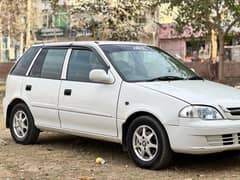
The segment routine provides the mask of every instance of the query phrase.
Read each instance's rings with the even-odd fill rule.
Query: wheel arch
[[[15,98],[15,99],[11,101],[12,102],[8,105],[7,109],[6,118],[6,128],[9,128],[10,126],[10,118],[12,110],[13,109],[15,105],[22,103],[26,105],[28,107],[27,103],[23,100],[19,98]]]
[[[169,140],[168,134],[164,126],[160,120],[153,114],[149,112],[145,111],[137,111],[139,112],[135,112],[130,115],[123,124],[122,127],[122,142],[123,150],[127,150],[126,139],[127,133],[130,125],[133,121],[136,118],[142,116],[149,116],[155,119],[156,119],[159,124],[164,130],[165,131],[168,138]]]

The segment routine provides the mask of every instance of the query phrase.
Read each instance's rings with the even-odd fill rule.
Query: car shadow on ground
[[[120,163],[128,164],[131,166],[135,166],[129,158],[127,152],[122,151],[122,146],[119,144],[108,142],[79,137],[70,135],[58,134],[48,134],[48,133],[42,136],[41,136],[38,142],[39,145],[44,146],[51,148],[53,147],[60,150],[69,150],[69,151],[73,150],[79,152],[86,152],[86,154],[90,154],[97,157],[100,156],[106,157],[110,155],[113,157],[113,161]],[[213,171],[232,170],[235,168],[240,167],[240,155],[239,151],[230,151],[226,152],[219,153],[206,155],[195,155],[175,154],[172,164],[167,170],[182,171],[194,171],[197,173],[202,172]]]
[[[177,154],[175,155],[173,164],[172,168],[176,168],[185,169],[185,170],[190,169],[195,171],[198,172],[202,170],[206,170],[207,171],[211,170],[220,171],[225,170],[223,171],[230,170],[234,170],[232,169],[240,166],[240,155],[239,151],[227,151],[229,152],[224,152],[212,154],[204,155],[193,155]]]
[[[61,148],[61,147],[65,149],[68,148],[70,149],[75,148],[81,148],[88,147],[90,151],[91,150],[95,150],[93,151],[100,150],[106,152],[114,150],[113,152],[120,153],[118,152],[122,152],[122,147],[120,144],[97,140],[81,137],[71,135],[59,134],[55,134],[47,133],[42,136],[41,133],[37,144],[43,145],[58,146]]]

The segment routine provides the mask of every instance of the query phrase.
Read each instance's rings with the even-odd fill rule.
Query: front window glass
[[[75,81],[90,82],[89,75],[90,71],[94,69],[105,69],[105,67],[98,56],[93,52],[89,50],[84,49],[80,50],[74,49],[76,50],[72,50],[72,53],[69,62],[67,74],[67,80]]]
[[[196,74],[177,60],[157,48],[143,45],[102,45],[101,47],[104,52],[111,62],[115,67],[123,78],[127,81],[140,81],[163,80],[175,80],[190,79],[197,76]]]

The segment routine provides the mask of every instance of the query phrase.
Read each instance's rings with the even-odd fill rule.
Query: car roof
[[[123,44],[128,45],[146,45],[146,44],[138,42],[119,41],[75,41],[71,42],[60,42],[50,43],[36,44],[32,46],[54,47],[69,46],[88,46],[105,45],[119,45]]]

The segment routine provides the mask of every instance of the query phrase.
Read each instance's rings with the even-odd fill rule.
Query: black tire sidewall
[[[11,112],[10,119],[10,129],[11,135],[16,143],[23,144],[29,144],[30,142],[35,129],[35,127],[33,117],[30,111],[26,105],[22,103],[21,103],[14,106]],[[26,115],[28,119],[28,131],[25,137],[23,138],[18,138],[14,131],[13,122],[14,116],[17,111],[21,111],[20,110],[24,112]]]
[[[155,169],[156,164],[161,164],[162,159],[164,159],[164,155],[163,151],[167,151],[165,150],[171,147],[167,147],[165,146],[169,146],[168,139],[165,132],[163,128],[156,119],[149,116],[141,116],[139,117],[138,117],[133,121],[129,127],[127,135],[127,146],[129,155],[132,160],[140,167],[150,169]],[[146,125],[152,128],[155,132],[157,136],[158,140],[158,151],[154,158],[152,160],[148,161],[144,161],[138,158],[138,157],[134,151],[132,141],[133,135],[136,129],[142,125]],[[157,165],[160,166],[162,165]]]

